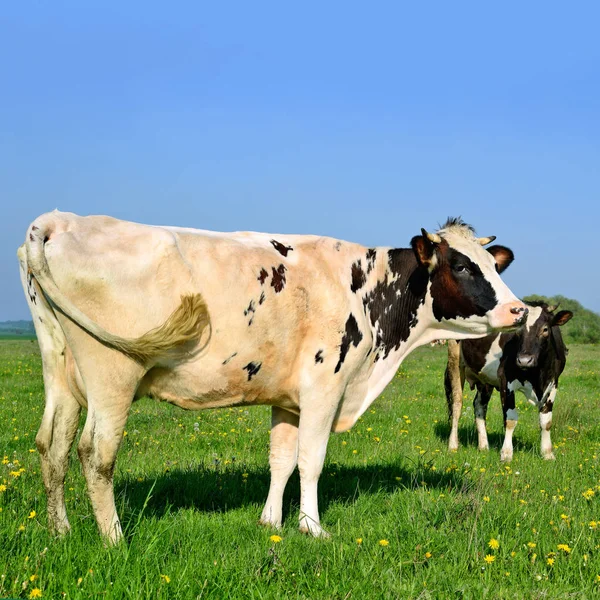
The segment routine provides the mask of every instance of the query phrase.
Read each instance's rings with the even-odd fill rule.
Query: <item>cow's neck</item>
[[[399,351],[401,347],[407,343],[418,323],[418,312],[420,307],[424,305],[429,281],[429,276],[427,270],[419,266],[412,249],[392,249],[386,251],[386,262],[379,271],[377,281],[363,294],[363,307],[372,333],[374,361],[386,360]]]

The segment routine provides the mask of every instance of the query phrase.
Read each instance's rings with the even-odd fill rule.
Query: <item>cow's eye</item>
[[[463,274],[467,274],[471,272],[470,271],[469,268],[465,265],[463,265],[459,264],[454,267],[455,272]]]

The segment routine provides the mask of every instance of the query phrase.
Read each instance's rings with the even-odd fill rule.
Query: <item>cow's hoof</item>
[[[543,459],[546,460],[555,460],[556,458],[553,452],[551,452],[543,454]]]
[[[318,524],[314,522],[308,523],[305,522],[301,522],[299,529],[302,533],[309,535],[313,537],[323,539],[327,539],[331,538],[331,534],[326,531]]]
[[[478,450],[482,452],[488,452],[489,450],[489,446],[487,445],[483,446],[478,446]]]
[[[258,520],[258,525],[264,527],[280,530],[282,529],[282,524],[281,522],[271,521],[267,519],[262,518]]]
[[[512,462],[513,455],[512,451],[504,450],[504,448],[501,452],[501,462],[508,463]]]
[[[448,447],[448,451],[454,453],[458,451],[458,447],[459,447],[458,443],[449,443]]]

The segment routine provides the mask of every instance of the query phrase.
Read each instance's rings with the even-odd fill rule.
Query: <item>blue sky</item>
[[[15,253],[31,220],[54,207],[83,214],[105,214],[142,222],[214,229],[326,234],[367,244],[405,247],[422,226],[432,230],[449,215],[461,215],[483,235],[495,235],[515,252],[516,260],[504,277],[516,294],[564,294],[600,313],[600,284],[596,259],[600,190],[600,5],[592,3],[441,3],[279,3],[118,2],[53,2],[4,3],[0,12],[0,180],[0,275],[4,283],[0,303],[0,320],[30,318],[19,280]]]

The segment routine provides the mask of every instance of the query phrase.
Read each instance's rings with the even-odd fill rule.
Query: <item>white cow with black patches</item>
[[[316,536],[326,535],[319,521],[317,488],[330,432],[348,430],[393,377],[402,360],[412,349],[438,338],[467,339],[522,325],[528,311],[497,275],[512,259],[512,252],[501,246],[483,248],[492,238],[475,238],[472,228],[452,219],[435,235],[422,230],[407,249],[370,248],[325,237],[211,232],[184,228],[147,226],[104,217],[82,217],[57,211],[37,218],[27,231],[25,244],[18,251],[23,281],[43,356],[46,407],[37,440],[48,501],[50,526],[62,534],[69,529],[63,489],[68,453],[76,431],[81,405],[89,409],[78,449],[100,533],[115,543],[122,535],[113,495],[113,473],[117,451],[132,402],[145,394],[190,409],[260,404],[272,405],[271,483],[261,522],[277,527],[281,526],[283,489],[297,464],[301,480],[300,529]]]
[[[567,351],[559,328],[573,317],[572,311],[562,311],[555,313],[557,307],[541,303],[530,303],[528,321],[515,333],[495,334],[476,340],[467,340],[460,343],[460,350],[455,344],[448,347],[449,359],[445,375],[446,393],[452,426],[448,449],[455,451],[458,447],[458,421],[462,404],[462,391],[465,379],[477,391],[474,401],[479,450],[488,450],[486,419],[488,404],[494,389],[499,390],[504,414],[505,435],[501,453],[501,461],[510,462],[513,456],[513,435],[518,419],[518,414],[515,405],[515,392],[521,391],[530,403],[538,408],[541,433],[541,453],[544,459],[555,459],[550,434],[552,422],[552,413],[560,377],[565,367]],[[460,403],[455,402],[460,396]]]

